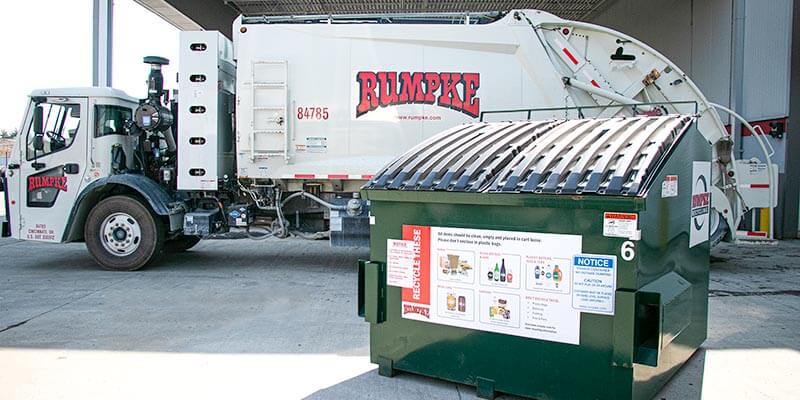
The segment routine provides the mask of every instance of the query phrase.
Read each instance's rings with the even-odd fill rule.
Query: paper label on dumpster
[[[414,283],[414,242],[412,241],[387,239],[387,285],[408,288],[412,288]]]
[[[417,226],[405,225],[403,229],[403,239],[413,243],[413,283],[410,288],[403,288],[401,314],[403,318],[459,327],[571,344],[579,344],[580,312],[572,307],[572,257],[582,251],[582,236],[575,235]]]
[[[573,280],[572,289],[572,305],[575,309],[590,313],[612,315],[614,314],[614,305],[616,286],[616,269],[617,261],[616,256],[604,255],[580,254],[574,256],[572,260]]]
[[[678,196],[678,175],[667,175],[662,183],[661,196],[663,198],[669,198]]]
[[[634,213],[606,212],[604,214],[603,235],[607,237],[618,237],[631,239],[637,237],[638,223],[638,214]]]

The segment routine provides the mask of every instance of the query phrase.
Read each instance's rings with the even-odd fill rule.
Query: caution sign
[[[599,314],[613,315],[616,286],[616,267],[617,263],[616,256],[606,255],[580,254],[573,257],[573,285],[572,304],[573,308],[581,311]]]

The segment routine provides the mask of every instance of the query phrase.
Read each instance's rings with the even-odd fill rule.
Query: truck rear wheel
[[[124,196],[114,196],[103,200],[91,210],[87,218],[84,229],[86,246],[96,262],[106,269],[117,271],[133,271],[139,269],[158,258],[163,253],[165,236],[165,230],[162,222],[155,217],[148,207],[132,197]]]

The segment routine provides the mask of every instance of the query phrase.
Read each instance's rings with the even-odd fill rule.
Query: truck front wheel
[[[163,253],[165,237],[165,229],[162,222],[155,217],[148,207],[132,197],[124,196],[114,196],[105,199],[92,209],[87,217],[84,230],[86,246],[96,262],[106,269],[117,271],[133,271],[139,269],[158,258]]]

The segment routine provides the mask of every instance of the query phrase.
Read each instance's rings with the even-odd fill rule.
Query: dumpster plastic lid
[[[695,117],[684,115],[668,115],[602,119],[559,120],[477,123],[460,125],[434,136],[413,148],[384,167],[364,188],[413,191],[438,190],[457,192],[496,192],[562,194],[588,194],[634,196],[643,195],[643,185],[668,155],[670,149],[694,122]]]

